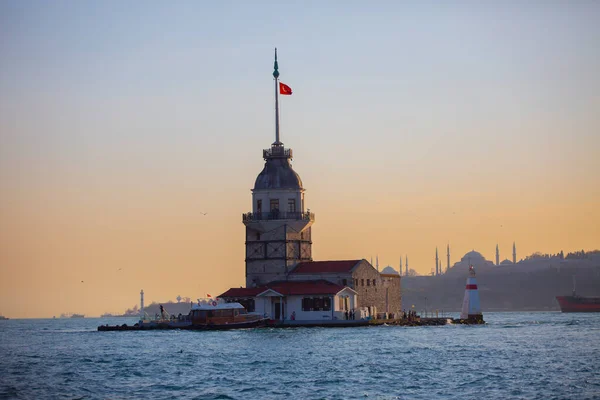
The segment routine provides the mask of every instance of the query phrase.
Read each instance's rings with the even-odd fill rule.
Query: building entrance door
[[[281,308],[281,304],[278,299],[276,303],[274,305],[274,319],[276,320],[280,320],[281,318],[281,312],[282,312]]]

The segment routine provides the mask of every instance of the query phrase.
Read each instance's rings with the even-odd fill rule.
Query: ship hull
[[[600,297],[591,297],[569,296],[557,296],[556,298],[558,302],[562,312],[600,312]]]

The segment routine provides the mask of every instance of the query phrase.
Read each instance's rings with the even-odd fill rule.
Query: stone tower
[[[301,261],[312,261],[311,227],[315,215],[305,210],[304,195],[305,190],[299,175],[291,168],[292,150],[285,148],[279,137],[279,110],[278,103],[279,91],[277,53],[275,49],[275,59],[273,76],[275,81],[276,137],[270,148],[263,150],[265,166],[256,179],[252,194],[252,211],[243,215],[243,222],[246,227],[246,287],[253,287],[284,279],[293,266]]]

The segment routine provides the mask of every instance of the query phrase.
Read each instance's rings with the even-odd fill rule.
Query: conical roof
[[[267,158],[263,169],[256,179],[254,187],[254,190],[277,189],[290,189],[303,190],[303,185],[301,179],[298,174],[294,171],[288,158]]]

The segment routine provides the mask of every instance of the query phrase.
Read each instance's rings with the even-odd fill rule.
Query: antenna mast
[[[272,144],[276,146],[281,145],[280,139],[279,126],[279,114],[278,97],[279,93],[278,86],[278,79],[279,75],[277,57],[277,50],[275,47],[275,51],[274,70],[273,75],[275,83],[275,125],[276,141]]]

